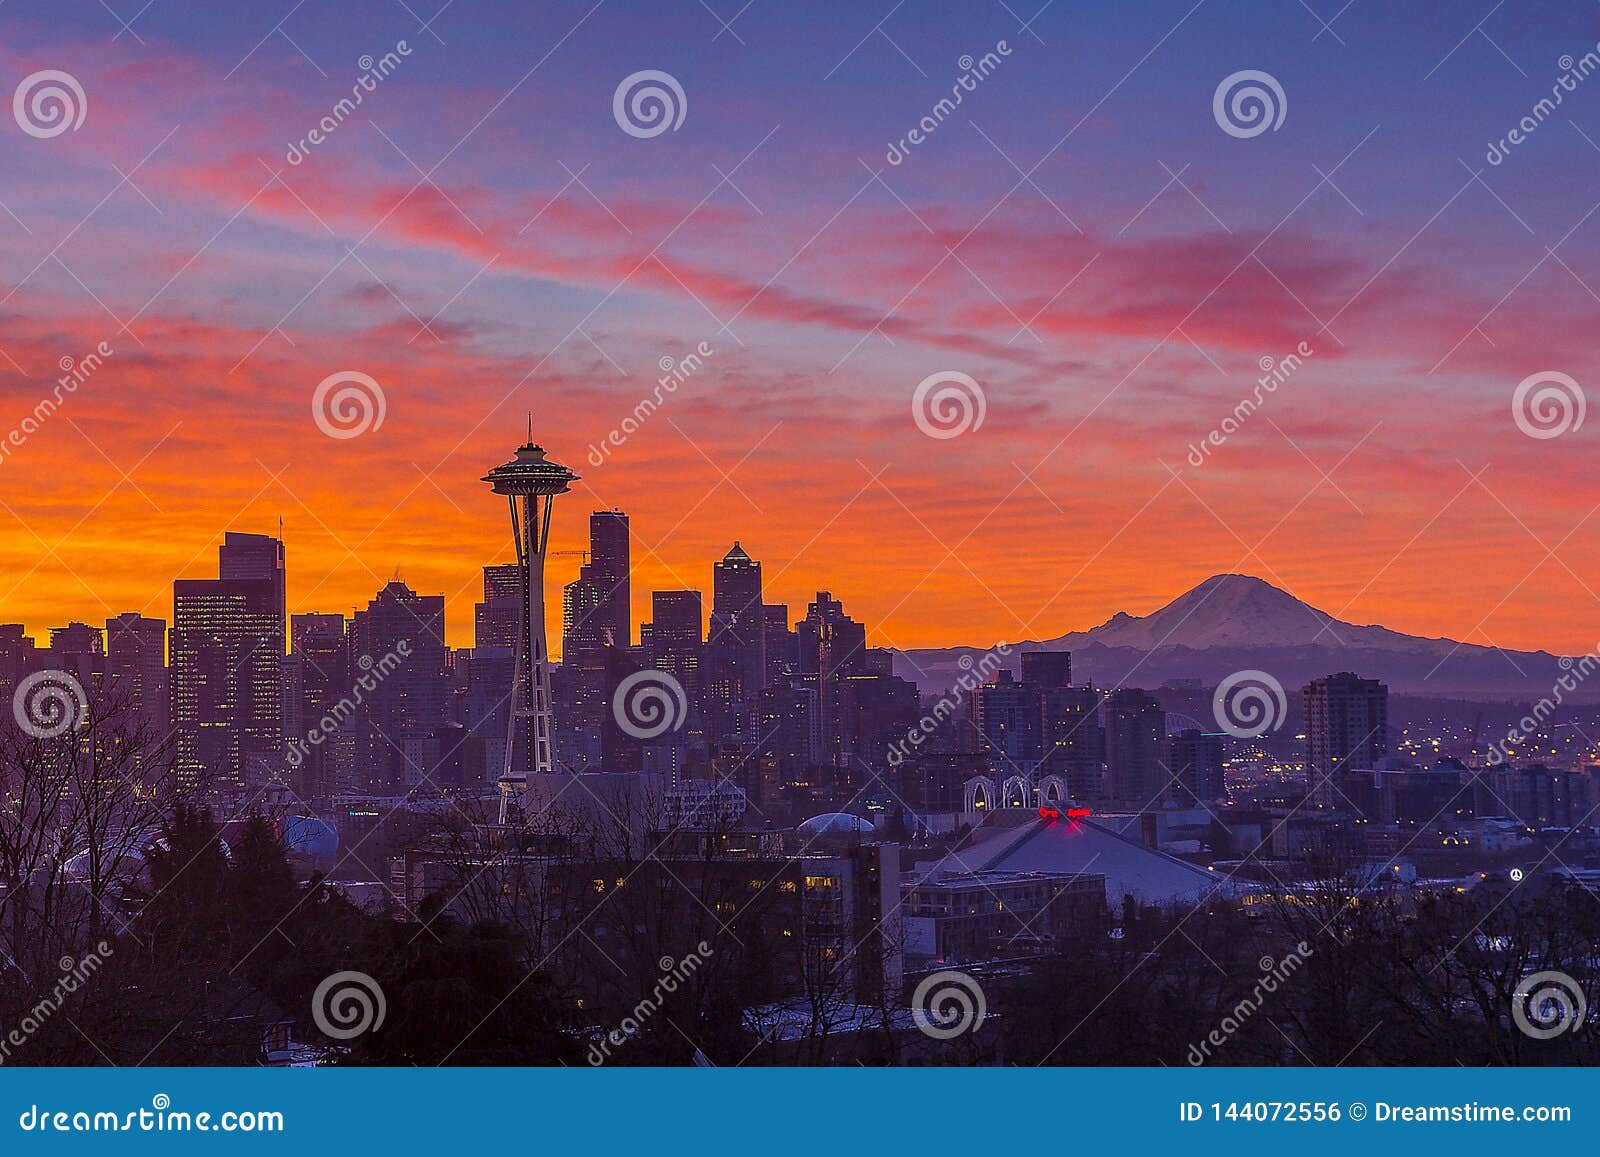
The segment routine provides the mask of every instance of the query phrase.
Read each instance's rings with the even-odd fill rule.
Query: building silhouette
[[[1372,768],[1388,753],[1387,687],[1378,680],[1365,679],[1349,672],[1343,672],[1310,681],[1301,691],[1307,740],[1307,785],[1309,798],[1318,806],[1332,808],[1340,805],[1339,782],[1348,770]]]

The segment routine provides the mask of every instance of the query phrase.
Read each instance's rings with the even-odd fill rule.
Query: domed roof
[[[836,834],[871,833],[875,831],[875,826],[871,821],[848,813],[831,812],[817,815],[800,823],[797,830],[807,835]]]

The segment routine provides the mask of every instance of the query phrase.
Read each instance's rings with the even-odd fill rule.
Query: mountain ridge
[[[1156,687],[1168,680],[1199,680],[1209,685],[1242,668],[1264,670],[1289,687],[1344,669],[1389,683],[1391,690],[1476,696],[1547,694],[1564,672],[1558,657],[1545,651],[1516,652],[1448,639],[1411,635],[1379,625],[1347,623],[1257,576],[1230,573],[1214,575],[1149,614],[1140,617],[1120,611],[1095,628],[1012,645],[1011,667],[1018,667],[1017,651],[1072,651],[1075,682]],[[896,672],[935,693],[952,685],[961,672],[960,658],[980,655],[993,648],[959,647],[896,651]],[[1600,685],[1588,697],[1600,700]]]

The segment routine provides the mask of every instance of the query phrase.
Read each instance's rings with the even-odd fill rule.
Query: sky
[[[631,515],[636,622],[652,589],[710,588],[712,563],[738,538],[795,617],[826,588],[887,647],[1047,638],[1159,606],[1216,572],[1254,573],[1342,619],[1509,648],[1584,654],[1600,641],[1600,492],[1592,466],[1600,419],[1576,420],[1598,375],[1593,332],[1600,315],[1600,74],[1581,75],[1600,38],[1600,5],[1341,2],[865,2],[358,0],[188,6],[165,0],[13,0],[0,10],[0,91],[15,94],[0,153],[0,618],[33,631],[133,610],[169,619],[173,578],[211,576],[223,530],[285,532],[291,611],[351,610],[397,574],[420,593],[446,594],[449,641],[468,646],[481,566],[510,557],[506,515],[480,477],[533,434],[583,478],[556,508],[549,586],[575,577],[590,510],[617,507]],[[628,101],[645,70],[672,78],[667,121]],[[1265,121],[1229,104],[1241,71],[1271,77]],[[29,98],[70,75],[67,115]],[[668,388],[659,379],[697,350],[710,351]],[[331,404],[347,388],[373,403],[369,414]]]

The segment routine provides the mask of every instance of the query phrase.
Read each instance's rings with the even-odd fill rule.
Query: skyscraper
[[[1164,796],[1166,778],[1163,766],[1166,754],[1165,713],[1159,701],[1147,691],[1123,687],[1112,692],[1105,698],[1104,713],[1106,760],[1112,798],[1127,806],[1145,808],[1155,806]]]
[[[531,430],[529,441],[517,449],[515,458],[493,469],[483,480],[490,483],[494,493],[508,497],[520,583],[519,622],[510,727],[516,732],[507,742],[505,778],[546,774],[553,770],[551,693],[545,625],[544,562],[548,546],[554,498],[567,492],[578,476],[569,469],[546,458],[544,449],[531,441]]]
[[[1036,782],[1043,752],[1041,738],[1041,698],[1036,687],[1016,681],[1009,669],[997,671],[993,681],[978,688],[975,699],[975,720],[981,748],[988,758],[990,774],[1001,780],[1020,775],[1032,783]]]
[[[1364,679],[1347,671],[1312,681],[1302,689],[1307,745],[1308,796],[1320,807],[1335,807],[1339,800],[1338,782],[1345,770],[1373,768],[1388,751],[1387,716],[1387,687],[1378,680]]]
[[[835,762],[846,750],[839,687],[843,678],[867,666],[865,627],[843,612],[842,603],[825,591],[820,591],[808,606],[806,617],[796,625],[798,669],[818,691],[824,761]]]
[[[1092,686],[1063,686],[1040,687],[1043,759],[1041,775],[1061,775],[1067,782],[1072,798],[1085,803],[1097,803],[1105,797],[1106,733],[1100,718],[1102,694]]]
[[[483,602],[475,605],[474,624],[474,644],[475,648],[492,647],[514,648],[520,619],[520,594],[521,590],[520,569],[516,564],[487,565],[483,569]]]
[[[349,788],[360,722],[353,729],[341,726],[317,743],[308,742],[308,734],[326,718],[337,720],[343,717],[342,700],[355,698],[355,678],[344,616],[337,614],[309,613],[291,617],[291,651],[285,670],[285,735],[294,748],[286,757],[289,784],[301,800],[313,802]]]
[[[219,547],[219,578],[223,580],[266,580],[273,584],[279,655],[284,652],[287,624],[285,547],[283,541],[270,536],[229,531],[225,533],[223,542]]]
[[[1070,651],[1027,651],[1021,655],[1022,682],[1040,688],[1071,686],[1072,663]]]
[[[587,566],[587,577],[594,583],[601,600],[601,612],[595,624],[598,634],[610,636],[604,640],[614,646],[625,647],[631,644],[632,631],[630,565],[630,532],[628,516],[619,510],[592,512],[590,520],[590,560]]]
[[[1168,777],[1168,797],[1181,806],[1210,806],[1225,796],[1223,773],[1224,737],[1220,734],[1203,732],[1193,728],[1186,728],[1169,737],[1166,764]]]
[[[696,590],[652,591],[652,620],[650,626],[650,653],[653,666],[672,675],[683,686],[692,704],[698,703],[703,680],[704,619],[702,593]]]
[[[47,663],[50,668],[66,672],[74,677],[86,693],[92,697],[97,693],[104,670],[104,641],[100,629],[80,622],[52,629]]]
[[[391,794],[431,781],[425,741],[447,720],[443,596],[420,596],[403,582],[391,581],[352,617],[348,632],[353,677],[370,672],[377,685],[362,695],[365,732],[358,737],[353,789],[374,794]]]
[[[105,691],[136,725],[155,741],[164,740],[169,724],[169,686],[166,659],[167,625],[163,620],[145,617],[135,612],[127,612],[106,621]]]
[[[709,665],[708,712],[713,733],[718,736],[737,730],[749,701],[764,686],[766,673],[765,640],[766,627],[762,597],[761,563],[752,560],[736,540],[723,559],[713,566],[713,601],[708,642]]]
[[[277,774],[282,735],[283,586],[269,578],[175,580],[170,679],[172,726],[176,737],[178,774],[190,782],[218,789],[234,789],[269,781]]]
[[[788,623],[788,608],[786,604],[767,604],[763,606],[765,671],[763,686],[769,686],[785,682],[785,674],[794,668],[796,661],[795,635]]]

